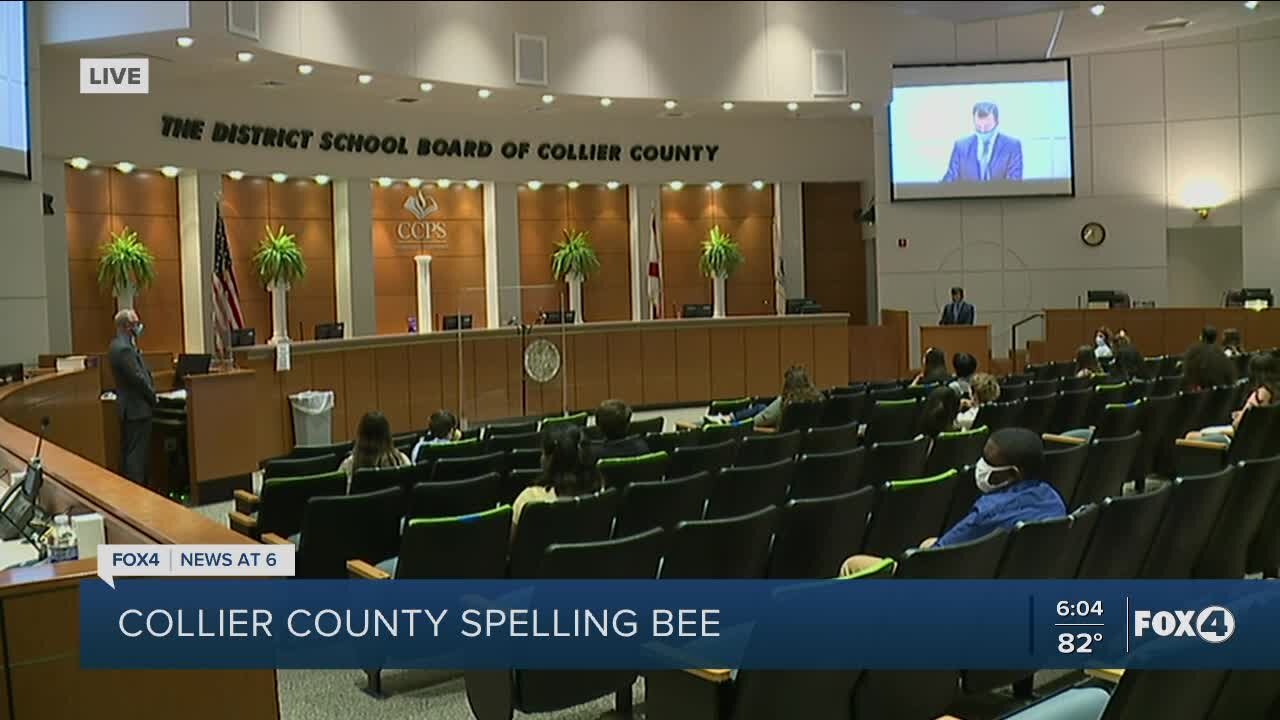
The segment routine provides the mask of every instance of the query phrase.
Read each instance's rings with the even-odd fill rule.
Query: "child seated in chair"
[[[411,453],[412,461],[417,463],[420,451],[427,446],[432,445],[454,442],[461,438],[461,432],[459,428],[457,419],[451,412],[441,409],[432,414],[429,420],[428,433],[418,440]]]
[[[1188,433],[1187,439],[1228,445],[1245,414],[1250,408],[1270,406],[1278,401],[1277,389],[1280,384],[1280,359],[1275,354],[1261,351],[1250,358],[1248,372],[1250,382],[1253,387],[1240,410],[1234,411],[1231,415],[1231,425],[1206,427],[1201,430]]]

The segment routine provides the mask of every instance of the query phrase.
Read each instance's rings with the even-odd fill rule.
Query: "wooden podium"
[[[956,353],[966,352],[971,354],[978,360],[978,372],[989,372],[991,367],[991,334],[989,325],[931,325],[920,327],[920,343],[921,353],[931,347],[943,350],[946,354],[948,368],[951,368],[951,360]]]

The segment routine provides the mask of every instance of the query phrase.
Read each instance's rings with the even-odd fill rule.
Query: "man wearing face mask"
[[[137,337],[142,334],[143,326],[135,310],[125,309],[118,312],[115,317],[116,334],[110,343],[108,358],[116,386],[116,409],[121,422],[121,474],[137,484],[144,485],[152,425],[152,414],[157,402],[151,375],[136,345]]]
[[[939,537],[925,539],[921,544],[922,548],[950,546],[978,539],[998,530],[1010,529],[1019,522],[1028,522],[1062,517],[1067,514],[1064,501],[1055,488],[1040,479],[1039,474],[1043,461],[1043,440],[1035,432],[1022,428],[1005,428],[991,435],[975,468],[975,482],[981,493],[966,516]],[[880,559],[863,555],[847,558],[840,570],[841,575],[852,574],[878,563]]]
[[[999,131],[999,108],[994,102],[977,102],[972,109],[973,133],[955,141],[947,170],[940,182],[1022,181],[1023,159],[1020,141]]]

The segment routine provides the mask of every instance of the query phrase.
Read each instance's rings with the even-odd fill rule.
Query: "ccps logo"
[[[416,241],[420,242],[443,241],[447,239],[447,230],[444,222],[434,221],[428,221],[427,218],[439,210],[437,202],[434,197],[426,195],[419,189],[417,192],[408,196],[403,203],[403,207],[415,220],[411,222],[400,222],[396,228],[397,235],[401,241]]]
[[[1210,606],[1198,611],[1192,610],[1158,611],[1138,610],[1134,611],[1133,626],[1134,638],[1142,637],[1149,631],[1160,637],[1197,637],[1205,642],[1216,644],[1224,643],[1231,638],[1236,628],[1236,623],[1233,613],[1222,606]]]

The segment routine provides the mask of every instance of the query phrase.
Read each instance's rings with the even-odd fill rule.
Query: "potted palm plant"
[[[552,275],[558,280],[565,279],[569,290],[569,309],[574,313],[575,323],[583,323],[582,302],[582,283],[586,277],[598,271],[600,266],[599,261],[589,241],[589,232],[569,229],[563,230],[564,240],[556,244],[556,248],[551,257]]]
[[[291,286],[305,277],[306,266],[294,235],[286,232],[282,224],[274,233],[270,227],[266,226],[266,235],[253,256],[253,262],[263,285],[272,295],[272,336],[269,343],[288,342],[287,329],[287,293]]]
[[[700,259],[700,268],[703,275],[713,278],[714,317],[720,318],[725,316],[725,286],[727,278],[744,262],[744,258],[736,242],[726,233],[722,232],[717,224],[710,231],[707,239],[702,242],[702,253]]]
[[[154,257],[148,249],[139,239],[137,233],[126,226],[118,233],[110,233],[111,240],[102,247],[98,270],[98,280],[100,287],[113,293],[117,302],[117,310],[132,309],[137,290],[151,286],[154,279]]]

